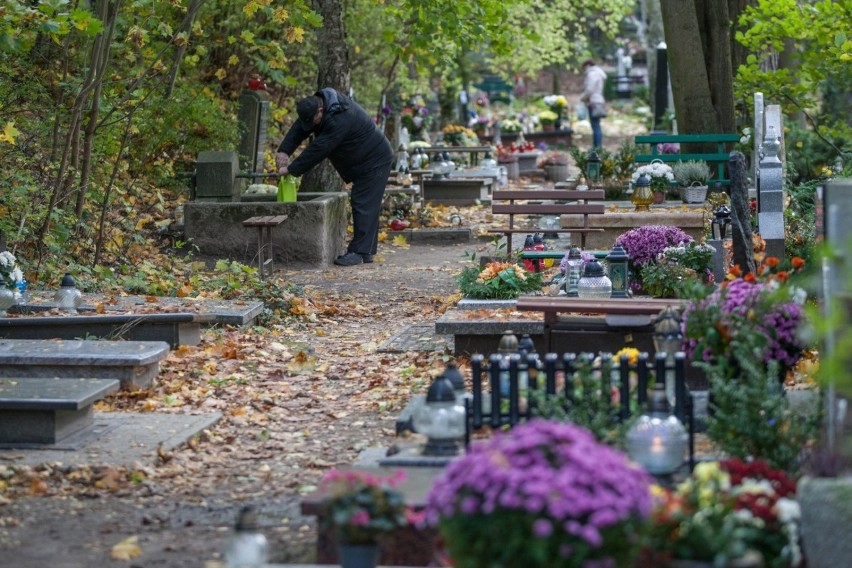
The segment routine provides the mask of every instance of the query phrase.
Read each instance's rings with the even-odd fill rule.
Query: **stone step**
[[[21,316],[0,318],[0,338],[24,340],[35,340],[72,339],[83,336],[113,339],[119,338],[136,341],[163,341],[173,348],[182,345],[197,345],[201,339],[201,324],[212,323],[212,316],[192,313],[116,314],[100,315],[90,311],[88,315],[67,315]]]
[[[58,340],[27,339],[0,340],[0,377],[43,378],[69,378],[86,377],[94,379],[110,379],[119,381],[123,390],[145,389],[151,386],[159,371],[160,362],[169,354],[169,344],[161,341]]]
[[[0,447],[15,447],[36,444],[54,444],[92,424],[93,418],[92,403],[119,389],[119,381],[114,379],[62,378],[9,377],[0,379]]]
[[[202,318],[204,323],[235,325],[251,325],[263,309],[263,301],[222,300],[205,298],[183,298],[159,296],[154,297],[135,295],[122,296],[110,294],[82,293],[82,304],[78,309],[78,313],[93,315],[100,307],[106,315],[128,315],[127,312],[136,313],[140,308],[149,310],[153,306],[162,306],[161,314],[174,313],[192,313]],[[39,290],[29,292],[25,303],[10,307],[10,313],[22,313],[46,311],[55,308],[54,291]]]

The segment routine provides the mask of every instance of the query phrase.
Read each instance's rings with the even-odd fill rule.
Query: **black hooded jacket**
[[[379,130],[364,109],[351,99],[331,88],[324,88],[314,94],[322,98],[324,111],[321,123],[309,131],[304,130],[299,121],[295,121],[279,146],[278,151],[291,155],[307,137],[312,134],[316,137],[302,153],[288,165],[288,172],[296,176],[301,176],[327,157],[345,182],[351,182],[361,173],[366,173],[378,167],[391,163],[393,159],[393,151],[387,139]]]

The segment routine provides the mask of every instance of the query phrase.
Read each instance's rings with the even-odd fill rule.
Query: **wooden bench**
[[[640,135],[635,137],[635,144],[649,144],[651,148],[651,154],[637,154],[633,159],[638,163],[649,163],[655,160],[660,160],[670,165],[678,161],[701,160],[707,161],[715,175],[708,182],[708,186],[712,187],[718,184],[725,186],[730,185],[730,179],[726,172],[730,149],[733,143],[739,142],[741,135],[734,133],[730,134],[718,133],[716,134],[692,134],[674,135],[662,134]],[[665,143],[690,144],[714,144],[717,151],[706,153],[687,153],[661,154],[658,146]]]
[[[553,215],[558,216],[570,214],[583,216],[583,225],[579,227],[565,227],[557,229],[548,229],[547,232],[564,233],[577,233],[581,235],[581,248],[585,248],[586,233],[595,232],[603,232],[603,228],[591,228],[589,222],[589,215],[605,214],[605,192],[601,190],[498,190],[493,192],[491,210],[493,214],[509,215],[508,228],[491,230],[490,233],[506,235],[507,239],[507,255],[511,254],[512,235],[518,233],[530,233],[530,228],[518,228],[515,224],[515,215]]]
[[[266,275],[272,276],[274,268],[273,264],[274,252],[272,249],[271,230],[279,225],[289,217],[286,215],[278,215],[274,216],[258,216],[249,218],[242,223],[244,227],[256,227],[258,230],[258,265],[260,278],[263,280]],[[268,253],[269,259],[264,258],[268,248]]]

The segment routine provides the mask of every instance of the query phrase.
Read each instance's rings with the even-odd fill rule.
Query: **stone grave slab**
[[[430,179],[423,180],[423,199],[428,202],[447,205],[471,205],[483,202],[490,202],[490,197],[494,182],[481,178],[464,178],[462,179],[444,179],[440,180]]]
[[[541,316],[517,312],[510,309],[489,309],[482,313],[475,309],[466,309],[447,310],[435,323],[435,334],[453,336],[453,351],[455,355],[469,355],[475,353],[487,353],[496,352],[501,337],[509,329],[520,338],[524,334],[530,335],[540,352],[544,352],[544,322]]]
[[[8,378],[0,379],[0,445],[8,447],[31,444],[54,444],[92,424],[92,403],[119,389],[119,381],[112,379],[60,378]]]
[[[177,448],[202,431],[214,425],[222,416],[220,412],[197,414],[182,414],[159,412],[136,413],[128,412],[96,412],[93,417],[94,423],[76,434],[72,434],[55,444],[42,444],[16,448],[0,448],[0,462],[27,465],[35,465],[48,462],[61,462],[68,465],[79,465],[97,463],[108,463],[116,465],[130,465],[134,463],[155,463],[158,458],[158,447],[167,452]]]
[[[424,351],[431,352],[452,350],[452,336],[435,334],[434,323],[426,323],[407,326],[379,346],[377,351],[388,353],[401,353],[411,351]]]
[[[210,323],[242,326],[251,325],[264,308],[263,301],[222,300],[203,298],[184,298],[156,296],[153,303],[148,296],[83,293],[83,302],[78,310],[79,314],[92,314],[99,310],[108,315],[118,315],[128,313],[136,313],[140,310],[151,310],[155,306],[161,306],[164,313],[194,313],[201,317],[208,318]],[[21,313],[46,311],[55,308],[53,291],[35,291],[28,294],[27,302],[10,308],[10,313]]]
[[[414,229],[407,229],[396,231],[390,230],[386,231],[390,240],[397,236],[403,236],[410,244],[422,244],[439,245],[443,244],[452,245],[459,243],[466,243],[472,241],[472,231],[468,228],[418,228]]]
[[[69,378],[82,377],[119,380],[122,390],[144,389],[150,387],[158,373],[160,363],[169,353],[169,344],[161,341],[60,340],[0,340],[0,377],[41,378]]]
[[[91,315],[43,316],[0,318],[0,339],[76,339],[90,337],[139,341],[164,341],[172,347],[183,345],[197,345],[201,338],[201,325],[211,323],[214,316],[188,313],[103,315],[91,313]]]

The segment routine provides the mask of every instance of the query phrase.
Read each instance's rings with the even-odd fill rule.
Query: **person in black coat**
[[[377,249],[380,209],[394,156],[389,142],[362,107],[350,98],[331,88],[324,88],[314,94],[299,101],[296,108],[299,119],[291,127],[279,146],[276,157],[276,165],[280,174],[303,175],[327,157],[346,183],[352,182],[350,197],[353,219],[353,237],[347,248],[347,252],[334,260],[337,265],[348,266],[372,262]],[[312,134],[314,138],[296,159],[290,161],[290,155]]]

